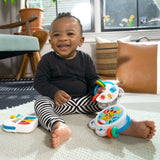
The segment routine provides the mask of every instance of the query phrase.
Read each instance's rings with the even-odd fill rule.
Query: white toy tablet
[[[108,107],[102,110],[96,117],[96,118],[90,121],[89,126],[90,128],[95,129],[96,133],[100,136],[116,137],[119,136],[119,133],[125,130],[129,127],[131,121],[129,116],[127,114],[125,107],[120,104],[117,104],[110,107]]]
[[[109,106],[110,105],[116,104],[118,100],[122,97],[124,93],[123,89],[119,87],[113,83],[108,81],[103,81],[105,82],[98,80],[97,79],[97,83],[101,83],[99,84],[97,85],[94,91],[94,96],[92,100],[94,101],[98,101],[97,102],[100,108],[104,109],[105,108]],[[105,87],[106,90],[102,93],[99,94],[95,92],[97,91],[97,90],[100,85],[101,84],[101,86]]]
[[[5,131],[10,132],[28,133],[33,131],[37,126],[38,124],[38,120],[36,116],[25,115],[25,116],[19,114],[16,116],[13,115],[9,118],[11,119],[6,120],[3,124],[2,127]]]

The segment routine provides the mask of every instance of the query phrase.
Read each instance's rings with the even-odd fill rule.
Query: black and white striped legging
[[[98,112],[102,110],[98,107],[97,102],[92,102],[92,98],[90,95],[86,95],[86,96],[79,98],[75,98],[70,100],[59,107],[55,105],[54,101],[48,97],[44,96],[41,97],[36,100],[34,105],[35,111],[41,125],[46,129],[51,132],[53,126],[55,122],[60,121],[64,123],[64,120],[59,117],[59,115],[71,114],[76,113],[89,113]]]

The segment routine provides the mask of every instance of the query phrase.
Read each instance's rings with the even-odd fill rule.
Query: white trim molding
[[[160,94],[160,42],[158,43],[157,56],[157,94]]]

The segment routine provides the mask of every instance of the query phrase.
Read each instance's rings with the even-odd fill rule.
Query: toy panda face
[[[112,86],[114,85],[107,85],[106,88],[105,92],[101,93],[96,99],[97,102],[102,103],[109,103],[113,101],[117,98],[119,90],[118,86],[116,85]]]

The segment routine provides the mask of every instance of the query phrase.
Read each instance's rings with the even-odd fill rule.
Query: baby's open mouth
[[[61,50],[67,50],[70,46],[71,45],[63,44],[65,45],[60,45],[57,47]]]

